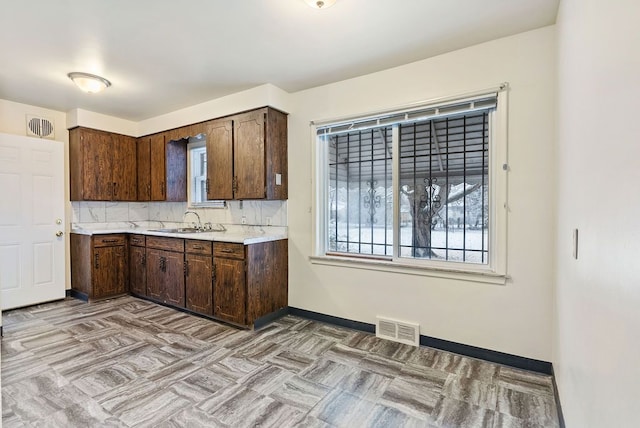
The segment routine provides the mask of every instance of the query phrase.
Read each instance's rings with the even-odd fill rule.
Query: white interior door
[[[64,179],[64,149],[63,142],[4,134],[0,134],[0,284],[1,294],[0,305],[3,310],[64,298],[65,294],[65,254]]]

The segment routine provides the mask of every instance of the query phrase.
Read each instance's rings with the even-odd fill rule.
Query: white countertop
[[[138,234],[176,238],[238,243],[245,245],[278,240],[288,239],[287,227],[269,226],[224,225],[228,231],[211,231],[192,233],[173,233],[154,231],[156,229],[186,227],[187,225],[180,223],[162,223],[160,227],[156,222],[120,222],[116,223],[76,223],[71,225],[71,233],[89,235],[121,233]]]

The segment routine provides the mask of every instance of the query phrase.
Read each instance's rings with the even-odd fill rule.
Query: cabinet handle
[[[94,257],[94,265],[97,270],[99,267],[99,254],[95,254]]]
[[[151,184],[147,184],[147,191],[147,195],[146,199],[150,199],[151,197]]]
[[[165,183],[163,180],[161,183],[161,195],[164,196],[165,194]]]
[[[143,254],[142,257],[141,261],[141,265],[146,266],[147,258],[146,259],[146,254]]]
[[[201,250],[205,248],[204,247],[199,245],[194,245],[193,248],[197,250]]]
[[[233,253],[233,250],[228,248],[224,248],[220,250],[222,253]]]
[[[215,282],[216,278],[216,266],[214,263],[212,266],[212,281]]]
[[[232,181],[232,187],[233,193],[237,193],[238,187],[238,181],[237,176],[234,176],[233,180]]]
[[[162,272],[166,272],[166,258],[164,257],[160,257],[160,269]]]
[[[113,182],[113,196],[116,197],[118,192],[118,184],[115,182]]]
[[[206,191],[205,189],[207,196],[209,193],[209,189],[210,181],[208,177],[206,180],[205,187]]]
[[[185,276],[188,276],[189,274],[188,263],[186,260],[183,264],[183,271]]]
[[[104,243],[115,243],[119,241],[116,239],[102,239],[101,242]]]

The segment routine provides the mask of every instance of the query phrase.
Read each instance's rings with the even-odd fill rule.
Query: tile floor
[[[373,335],[288,316],[256,332],[239,330],[129,296],[90,304],[71,299],[3,313],[4,337],[2,341],[2,427],[86,427],[103,426],[126,427],[409,427],[558,427],[558,422],[551,378],[423,347],[417,348],[378,339]]]

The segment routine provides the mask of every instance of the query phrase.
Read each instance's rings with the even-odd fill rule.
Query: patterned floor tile
[[[431,421],[431,414],[440,397],[440,393],[400,379],[394,379],[387,388],[382,396],[378,401],[382,405],[393,408],[420,420]]]
[[[496,410],[522,420],[533,423],[549,427],[558,427],[557,410],[553,396],[534,394],[530,394],[513,390],[499,386]]]
[[[392,380],[388,377],[363,370],[357,370],[357,371],[342,378],[336,387],[342,390],[358,397],[374,401],[381,397]]]
[[[239,379],[238,383],[263,395],[267,395],[284,383],[295,374],[276,366],[266,364],[257,370]]]
[[[370,334],[287,315],[256,331],[243,330],[127,296],[90,303],[69,299],[3,313],[2,363],[2,425],[8,427],[36,426],[67,427],[105,426],[126,427],[324,427],[459,427],[534,428],[558,426],[551,378],[425,347],[414,347],[384,340]]]
[[[511,368],[502,366],[499,370],[497,378],[497,384],[510,389],[526,393],[537,394],[552,395],[554,394],[552,381],[551,377],[531,372]]]
[[[289,405],[300,408],[304,410],[309,410],[313,407],[328,394],[331,388],[308,380],[297,376],[295,376],[286,382],[277,389],[271,392],[270,396],[276,400]]]
[[[493,428],[495,412],[481,407],[475,406],[467,402],[454,399],[442,396],[433,410],[432,415],[435,425],[445,428]]]
[[[304,370],[310,366],[316,359],[305,354],[292,350],[284,350],[272,356],[267,361],[272,365],[278,366],[286,370],[297,373]]]
[[[300,373],[300,376],[310,381],[330,387],[335,387],[343,378],[352,374],[356,373],[357,369],[340,363],[325,359],[318,359],[312,366]]]
[[[495,410],[497,405],[497,386],[493,384],[489,384],[467,377],[460,377],[456,375],[450,375],[442,391],[443,395],[449,398],[461,400],[486,409]]]
[[[375,407],[374,403],[360,398],[347,392],[335,389],[322,399],[311,411],[310,415],[334,426],[341,427],[352,427],[357,426],[368,418]]]

